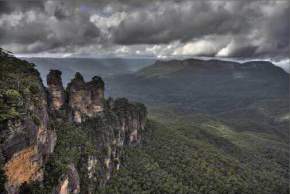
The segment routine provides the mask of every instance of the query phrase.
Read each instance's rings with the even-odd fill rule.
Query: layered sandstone
[[[104,82],[100,77],[96,76],[86,83],[81,74],[77,73],[66,89],[63,87],[60,70],[51,70],[47,77],[47,89],[43,85],[38,72],[34,69],[33,65],[12,56],[0,55],[0,62],[1,70],[7,72],[0,76],[0,106],[1,110],[0,114],[0,154],[1,175],[6,177],[5,189],[8,194],[19,194],[24,184],[26,188],[45,183],[46,179],[57,179],[56,184],[48,186],[51,192],[62,194],[71,193],[80,193],[81,188],[83,193],[94,193],[98,187],[105,185],[106,183],[120,167],[120,159],[123,146],[138,143],[141,138],[141,133],[144,128],[147,112],[143,104],[131,103],[126,99],[104,99]],[[87,139],[76,145],[71,141],[69,146],[77,150],[78,157],[63,158],[62,163],[53,163],[57,165],[67,165],[66,171],[62,171],[55,177],[47,177],[51,172],[45,168],[59,159],[57,154],[63,154],[63,157],[67,157],[66,150],[70,147],[55,150],[56,142],[66,145],[70,137],[66,137],[58,132],[65,125],[80,131]],[[89,150],[83,148],[89,143]],[[80,138],[76,132],[76,139]],[[53,152],[58,153],[53,156]]]
[[[24,183],[29,183],[35,181],[42,181],[43,177],[43,168],[49,154],[53,152],[56,141],[56,133],[48,127],[48,122],[49,118],[48,113],[47,95],[38,72],[34,69],[32,65],[24,61],[17,59],[12,56],[0,56],[0,68],[3,73],[0,80],[1,89],[0,94],[1,119],[0,120],[0,134],[1,142],[0,146],[1,156],[5,162],[3,168],[5,174],[0,176],[6,175],[7,181],[5,185],[7,193],[18,193],[19,187]]]
[[[82,118],[83,116],[92,117],[97,113],[103,111],[104,88],[104,84],[103,80],[99,77],[97,76],[93,77],[91,81],[89,82],[85,82],[81,74],[80,73],[76,73],[75,78],[69,83],[67,88],[68,94],[68,104],[70,108],[72,120],[77,123],[81,123],[82,122]]]
[[[147,113],[146,107],[143,104],[139,103],[131,103],[125,98],[119,98],[112,102],[112,111],[115,112],[118,117],[118,128],[119,128],[124,132],[125,136],[124,142],[128,144],[137,143],[140,141],[141,137],[140,131],[144,130]]]
[[[124,146],[138,143],[140,141],[142,130],[144,130],[147,113],[146,107],[142,104],[138,103],[130,103],[126,98],[112,99],[113,98],[105,99],[104,94],[104,89],[105,89],[103,80],[97,76],[93,77],[91,81],[86,82],[80,73],[76,73],[75,76],[68,85],[66,89],[67,95],[64,106],[66,107],[67,120],[77,124],[84,130],[89,132],[92,139],[91,141],[94,145],[96,153],[101,153],[101,155],[89,155],[81,159],[82,166],[86,171],[86,184],[88,185],[87,192],[93,193],[96,188],[105,185],[107,181],[111,178],[115,171],[119,170],[120,164],[121,151]],[[64,187],[68,183],[63,182]],[[48,103],[54,103],[52,101]]]
[[[62,82],[61,75],[62,73],[58,70],[51,70],[47,76],[47,80],[48,90],[50,101],[50,109],[54,111],[57,110],[58,110],[62,107],[65,102],[65,94]]]

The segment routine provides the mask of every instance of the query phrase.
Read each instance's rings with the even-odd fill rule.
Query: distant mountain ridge
[[[282,68],[276,66],[272,63],[268,61],[250,61],[241,63],[233,61],[227,61],[211,59],[210,60],[192,59],[187,59],[183,60],[167,60],[169,61],[158,60],[152,65],[144,68],[139,71],[139,73],[143,74],[147,74],[149,76],[151,70],[153,74],[156,73],[161,73],[159,74],[170,72],[176,72],[186,68],[192,70],[205,70],[208,68],[215,69],[221,71],[236,71],[248,69],[257,70],[261,70],[265,71],[265,70],[277,72],[278,71],[283,71]],[[155,73],[154,70],[158,70]]]
[[[109,80],[110,86],[108,93],[113,96],[125,96],[132,100],[136,100],[144,102],[152,108],[161,106],[170,107],[182,114],[201,113],[211,114],[217,116],[222,115],[228,118],[242,113],[245,119],[251,120],[255,117],[248,114],[243,114],[245,112],[251,112],[259,118],[263,118],[267,123],[264,127],[256,126],[260,130],[270,130],[271,126],[275,128],[276,124],[271,123],[272,119],[277,120],[281,117],[289,112],[289,74],[280,68],[269,62],[261,61],[255,61],[242,63],[214,60],[187,59],[187,60],[156,61],[153,65],[146,67],[134,74],[115,77]],[[267,106],[267,113],[263,112],[267,103],[273,106],[279,102],[283,108],[278,109],[283,111],[275,115],[273,107]],[[288,137],[287,128],[287,124],[285,121],[279,135],[282,137]],[[228,114],[235,109],[235,114]],[[234,119],[240,119],[238,116]]]
[[[79,72],[83,75],[86,80],[94,76],[95,72],[96,73],[104,78],[105,82],[108,77],[112,77],[117,76],[121,74],[129,74],[134,73],[140,71],[145,68],[161,62],[165,63],[166,62],[159,59],[151,58],[44,58],[46,57],[40,58],[32,57],[34,58],[22,58],[35,64],[37,69],[39,70],[42,78],[44,80],[50,69],[57,69],[63,72],[62,77],[63,77],[64,86],[69,82],[71,77],[76,73],[74,72]],[[244,62],[242,63],[233,61],[212,59],[207,60],[197,59],[189,59],[179,60],[167,60],[169,63],[174,61],[178,62],[203,61],[207,61],[212,63],[217,62],[221,62],[225,64],[231,64],[235,63],[237,65],[241,64],[245,64],[254,62],[255,61]],[[273,64],[273,63],[266,61],[262,61],[260,62],[266,65]]]
[[[120,174],[110,186],[121,191],[131,186],[127,180],[128,176],[140,185],[138,194],[144,191],[162,191],[166,193],[255,193],[260,194],[289,193],[289,123],[290,119],[289,100],[289,74],[270,62],[260,61],[255,61],[240,63],[228,61],[187,59],[189,60],[180,60],[157,61],[152,65],[132,74],[117,76],[108,81],[110,86],[109,93],[113,96],[125,96],[130,99],[144,102],[148,108],[150,113],[149,117],[162,123],[151,123],[152,133],[145,137],[145,145],[137,150],[131,150],[127,151],[126,171]],[[124,182],[115,186],[116,182],[120,180]],[[231,170],[232,164],[238,164]],[[211,149],[215,150],[213,154]]]
[[[36,67],[40,72],[42,79],[45,80],[46,76],[49,72],[50,69],[57,69],[63,72],[62,77],[64,85],[66,85],[74,75],[76,72],[80,72],[87,81],[96,74],[100,75],[104,79],[111,76],[130,73],[135,72],[139,70],[146,66],[154,63],[155,59],[143,58],[137,58],[139,59],[131,58],[37,58],[22,58],[36,65]]]
[[[288,94],[288,86],[289,74],[280,68],[267,61],[253,61],[242,63],[226,61],[214,60],[187,59],[185,60],[176,60],[162,61],[158,60],[152,65],[146,67],[132,74],[122,75],[113,77],[109,81],[121,80],[130,82],[131,84],[127,83],[128,88],[134,87],[134,80],[143,84],[143,88],[148,86],[149,91],[155,88],[154,86],[167,82],[169,87],[177,87],[182,90],[186,89],[190,92],[195,90],[195,93],[203,94],[208,96],[210,93],[221,94],[221,91],[227,87],[236,86],[230,90],[225,90],[225,94],[229,92],[233,95],[243,94],[243,92],[247,91],[244,95],[248,96],[249,94],[259,96],[266,97],[265,91],[267,91],[270,96],[279,94],[282,92],[284,96]],[[259,93],[258,91],[253,89],[252,87],[264,91]],[[270,90],[271,86],[274,90],[279,90],[275,92]],[[213,86],[219,83],[219,88]],[[207,91],[212,89],[214,90],[209,93]],[[161,85],[159,89],[165,88]],[[232,90],[236,90],[233,94]],[[137,90],[142,89],[137,87]]]

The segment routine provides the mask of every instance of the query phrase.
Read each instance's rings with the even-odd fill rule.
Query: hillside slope
[[[281,69],[268,62],[258,61],[240,64],[240,63],[224,61],[207,61],[191,59],[180,61],[176,60],[168,61],[157,61],[154,65],[147,67],[135,74],[124,76],[118,76],[108,81],[110,85],[108,93],[113,96],[125,96],[133,100],[138,100],[144,102],[154,110],[159,108],[172,109],[177,113],[183,115],[194,113],[204,113],[216,116],[221,119],[225,119],[232,124],[239,122],[245,127],[236,127],[242,130],[248,130],[260,132],[269,132],[282,138],[286,141],[289,136],[288,126],[289,118],[289,75]],[[247,122],[250,126],[246,126]]]
[[[202,122],[197,119],[192,121],[197,125],[188,125],[176,124],[168,126],[154,121],[150,121],[147,126],[144,143],[136,148],[131,148],[125,149],[125,153],[122,158],[123,162],[121,169],[105,188],[102,193],[126,193],[130,192],[137,193],[225,193],[255,193],[259,194],[288,193],[288,174],[287,167],[283,166],[273,158],[267,157],[259,151],[262,145],[246,144],[247,139],[242,137],[232,141],[214,131],[204,124],[208,122],[218,130],[222,130],[222,123],[211,119],[207,119]],[[289,157],[289,152],[286,146],[281,151],[281,155],[287,154],[285,158]],[[277,142],[276,146],[281,146]]]
[[[110,81],[111,85],[110,95],[124,95],[129,90],[134,92],[126,95],[128,98],[145,102],[149,109],[151,121],[147,131],[153,132],[146,135],[145,143],[136,150],[126,149],[124,168],[107,190],[124,193],[135,188],[137,193],[264,193],[288,193],[289,167],[289,75],[282,70],[268,62],[250,62],[242,64],[231,62],[192,60],[176,61],[159,61],[133,75],[116,77]],[[137,160],[133,155],[137,155],[145,160]],[[123,180],[122,185],[118,184],[118,180]],[[145,178],[140,174],[148,174]],[[137,165],[132,162],[135,158]]]

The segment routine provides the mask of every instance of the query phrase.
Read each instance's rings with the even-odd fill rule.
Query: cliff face
[[[62,84],[61,71],[53,70],[47,75],[47,90],[43,85],[38,72],[34,69],[33,65],[9,55],[0,54],[1,75],[0,84],[1,88],[0,93],[0,177],[0,193],[5,190],[9,193],[18,193],[24,190],[31,193],[35,190],[45,193],[77,193],[81,192],[93,193],[105,184],[120,166],[120,157],[123,146],[138,143],[141,137],[141,132],[144,128],[146,117],[146,109],[143,104],[131,103],[124,99],[104,99],[104,81],[96,75],[87,83],[78,72],[65,90]]]
[[[82,121],[82,117],[86,116],[91,117],[95,115],[97,113],[103,111],[104,89],[104,84],[103,80],[99,77],[95,76],[91,81],[86,83],[80,73],[76,73],[75,77],[68,85],[67,91],[68,93],[68,98],[69,106],[71,109],[70,115],[73,121],[79,123],[83,122]]]
[[[94,76],[90,82],[85,82],[81,74],[77,72],[75,76],[71,81],[66,88],[67,95],[63,105],[65,111],[62,122],[69,122],[73,123],[88,135],[87,140],[94,148],[93,152],[81,156],[74,160],[81,162],[78,167],[78,171],[82,171],[79,175],[81,184],[87,187],[81,186],[81,190],[92,193],[98,188],[104,186],[111,177],[115,171],[119,170],[120,164],[120,159],[121,151],[123,146],[138,143],[141,137],[141,132],[144,128],[147,113],[144,105],[136,103],[130,103],[127,99],[123,98],[114,100],[110,98],[106,100],[104,97],[104,82],[100,77]],[[48,85],[49,97],[56,93],[55,89],[60,87],[51,87],[48,81]],[[68,185],[71,185],[71,179],[66,179],[67,182],[62,181],[58,184]],[[54,128],[64,127],[58,122]],[[55,98],[51,98],[48,104],[53,104]],[[49,78],[50,74],[54,74],[55,71],[50,71]],[[63,149],[58,147],[55,149]],[[84,150],[88,148],[81,148]]]
[[[64,105],[65,101],[65,94],[61,78],[61,72],[57,70],[52,70],[47,76],[48,93],[49,93],[50,109],[53,110],[58,110]]]
[[[42,168],[49,154],[53,152],[56,140],[56,136],[54,131],[49,129],[48,124],[48,119],[47,98],[45,89],[39,77],[39,73],[34,69],[32,65],[24,61],[21,61],[11,56],[2,56],[0,58],[0,66],[1,72],[0,83],[1,87],[0,94],[0,127],[2,166],[7,179],[5,186],[8,193],[16,193],[20,185],[26,182],[39,181],[43,180],[43,172]]]
[[[145,125],[145,121],[147,112],[146,111],[146,107],[142,104],[139,103],[135,104],[130,104],[126,98],[121,98],[111,102],[112,106],[110,107],[113,112],[115,112],[118,118],[118,127],[125,135],[124,143],[128,144],[137,143],[140,141],[141,136],[140,131],[144,129]]]

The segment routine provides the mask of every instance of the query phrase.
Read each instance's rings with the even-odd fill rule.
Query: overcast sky
[[[78,1],[68,0],[64,1],[38,0],[30,1],[20,0],[0,1],[0,47],[11,51],[16,54],[23,54],[49,56],[133,56],[193,56],[228,57],[264,58],[287,58],[289,54],[289,40],[290,34],[289,17],[289,0],[262,0],[258,1],[246,0],[213,0],[193,1],[161,0],[157,1],[143,0],[118,0],[88,1]]]

